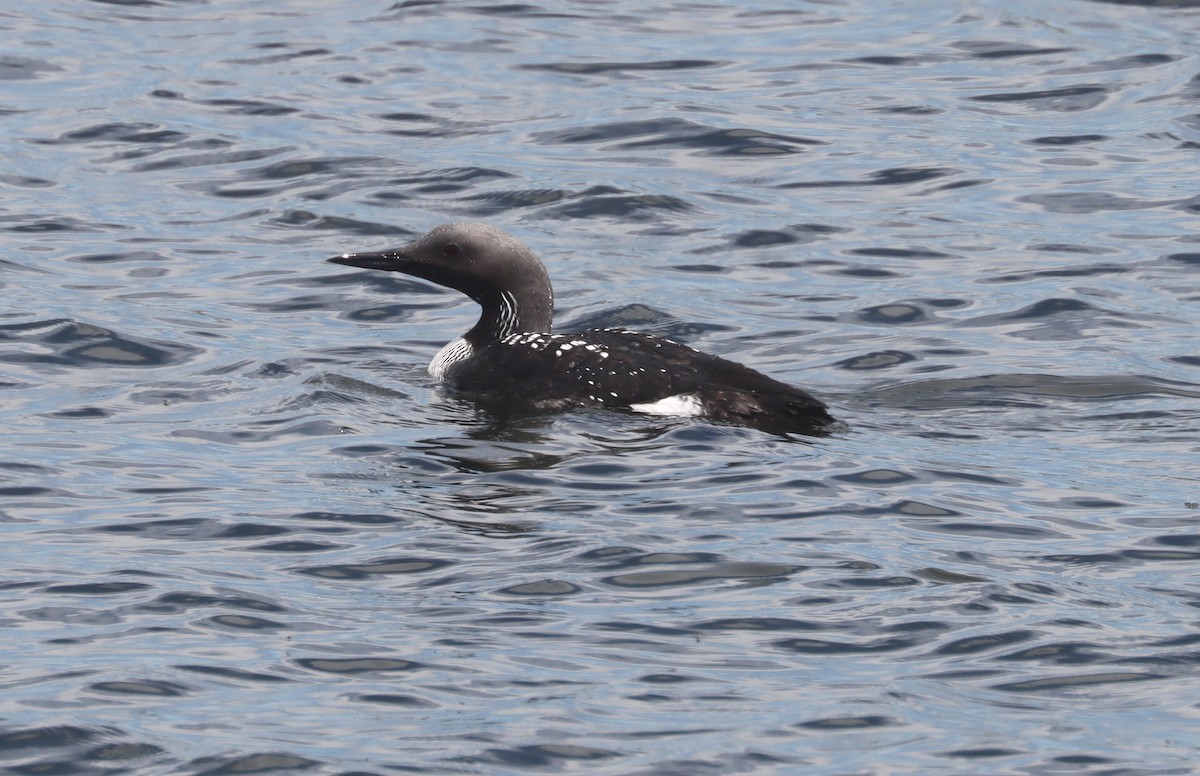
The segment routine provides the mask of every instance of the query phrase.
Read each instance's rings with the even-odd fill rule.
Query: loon
[[[535,254],[514,237],[488,224],[460,223],[440,225],[410,244],[392,251],[342,254],[327,261],[350,267],[406,273],[462,292],[482,307],[481,317],[471,329],[442,348],[427,367],[430,374],[453,389],[512,404],[551,410],[572,407],[603,407],[659,415],[697,416],[719,423],[756,427],[767,431],[818,434],[834,422],[825,404],[810,394],[747,367],[667,339],[623,329],[602,328],[567,334],[552,334],[553,291],[545,267]]]

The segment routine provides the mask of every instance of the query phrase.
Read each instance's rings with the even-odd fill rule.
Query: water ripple
[[[1192,773],[1197,755],[1189,686],[1200,663],[1195,627],[1200,495],[1193,472],[1200,439],[1195,153],[1200,144],[1197,14],[1167,0],[958,7],[858,1],[753,7],[743,3],[469,4],[406,0],[371,8],[306,2],[211,4],[99,0],[80,4],[9,4],[0,74],[6,169],[0,176],[0,379],[6,443],[0,453],[0,525],[3,529],[0,768],[15,773],[440,773],[548,770],[641,774],[765,773]],[[424,371],[435,351],[477,320],[471,300],[413,277],[334,268],[322,259],[345,251],[395,248],[439,222],[483,218],[517,235],[544,259],[555,282],[557,329],[626,325],[674,338],[814,390],[847,425],[814,439],[620,412],[509,413],[441,390]]]
[[[0,349],[0,362],[16,364],[49,364],[79,368],[94,368],[98,366],[139,367],[163,367],[187,361],[202,352],[201,348],[181,343],[150,340],[123,334],[97,325],[64,319],[49,319],[0,326],[0,342],[10,343],[9,350]]]

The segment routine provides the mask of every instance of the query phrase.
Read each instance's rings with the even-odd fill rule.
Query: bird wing
[[[449,378],[457,389],[549,408],[576,405],[619,407],[650,404],[674,396],[695,396],[713,419],[745,423],[761,418],[797,418],[797,424],[808,426],[814,422],[831,420],[821,402],[802,390],[776,380],[743,365],[699,351],[680,343],[642,333],[611,329],[597,329],[574,334],[545,335],[541,334],[515,335],[485,348]]]

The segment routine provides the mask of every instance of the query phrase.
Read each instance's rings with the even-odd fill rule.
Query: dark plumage
[[[747,425],[774,431],[819,432],[834,421],[823,403],[803,390],[782,383],[745,366],[669,340],[642,333],[613,329],[596,329],[570,334],[551,334],[553,294],[543,263],[526,247],[502,230],[483,224],[440,225],[410,245],[393,251],[341,255],[328,261],[353,267],[403,272],[463,292],[482,306],[481,318],[465,335],[444,347],[430,365],[429,372],[455,389],[506,402],[540,408],[587,406],[628,409],[655,414],[702,416],[720,422]]]

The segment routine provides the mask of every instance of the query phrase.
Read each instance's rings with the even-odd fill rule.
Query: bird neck
[[[552,326],[553,297],[548,281],[544,287],[532,288],[518,292],[503,290],[489,293],[476,300],[482,306],[482,313],[477,323],[463,337],[477,348],[497,341],[512,334],[527,332],[550,333]]]

